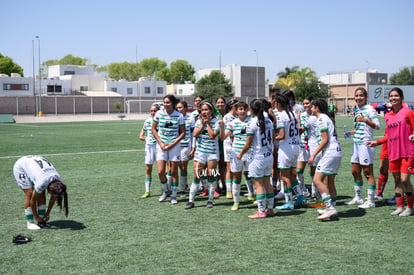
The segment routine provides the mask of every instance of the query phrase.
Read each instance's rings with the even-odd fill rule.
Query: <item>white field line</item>
[[[57,156],[76,155],[80,155],[99,154],[120,153],[139,152],[145,151],[146,150],[140,149],[132,149],[128,150],[124,150],[108,151],[104,151],[86,152],[82,152],[64,153],[60,153],[44,154],[40,154],[43,156]],[[23,156],[0,156],[0,159],[3,159],[18,158]]]

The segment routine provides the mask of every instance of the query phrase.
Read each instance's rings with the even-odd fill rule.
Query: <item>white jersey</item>
[[[269,157],[273,158],[273,130],[274,132],[273,124],[269,118],[265,117],[264,120],[265,126],[265,130],[262,134],[261,132],[257,116],[251,119],[247,127],[246,131],[247,135],[253,136],[253,141],[251,147],[253,152],[252,153],[253,159],[264,159]]]
[[[308,145],[310,149],[310,150],[314,149],[318,146],[317,127],[317,117],[312,115],[310,115],[306,120],[302,120],[301,123],[306,130],[307,133]]]
[[[226,129],[227,127],[228,129],[230,122],[231,122],[237,117],[233,115],[230,113],[226,113],[228,114],[224,115],[223,120]],[[226,147],[230,147],[231,149],[232,144],[230,136],[223,141],[223,145]]]
[[[370,120],[375,123],[375,129],[380,129],[380,123],[378,119],[378,114],[376,110],[370,105],[364,105],[363,107],[359,108],[356,109],[356,112],[354,118],[354,126],[355,130],[354,137],[354,143],[360,144],[364,144],[368,141],[374,140],[373,139],[373,131],[374,129],[364,122],[359,122],[357,121],[357,117],[362,114],[364,117]]]
[[[328,133],[328,141],[327,145],[323,148],[322,152],[323,158],[326,154],[327,155],[334,157],[339,156],[337,157],[342,156],[342,151],[340,145],[338,141],[336,130],[334,125],[331,119],[325,114],[320,114],[318,118],[317,117],[318,136],[319,144],[321,141],[321,137],[320,132],[325,131],[329,132]]]
[[[23,181],[28,179],[33,185],[35,192],[38,194],[42,193],[48,186],[52,182],[56,180],[60,180],[61,178],[52,163],[41,156],[32,155],[30,156],[25,156],[21,158],[15,163],[14,168],[14,174],[19,180]]]
[[[178,138],[179,134],[179,130],[180,126],[184,126],[185,124],[182,114],[176,110],[175,110],[170,114],[168,114],[165,109],[157,111],[153,119],[154,123],[158,124],[158,134],[160,138],[163,143],[168,144],[172,143]]]
[[[295,114],[291,112],[289,113],[290,117],[290,119],[286,111],[281,111],[283,112],[280,112],[277,118],[277,129],[281,129],[283,128],[285,132],[285,138],[279,142],[279,148],[281,149],[285,148],[289,148],[293,145],[294,146],[299,146],[300,145],[300,141],[299,130],[298,120]]]
[[[200,152],[206,154],[218,154],[219,146],[218,148],[218,143],[219,135],[218,135],[213,139],[211,139],[208,133],[207,126],[206,124],[203,129],[199,135],[197,139],[197,145],[196,152]],[[210,119],[210,127],[214,130],[212,131],[219,132],[220,130],[220,126],[216,117],[214,117]],[[199,118],[195,124],[195,128],[197,128],[201,126],[202,122]]]
[[[153,119],[151,118],[149,118],[145,120],[143,125],[142,130],[146,135],[146,140],[145,138],[146,144],[156,144],[157,142],[152,133],[152,125]]]

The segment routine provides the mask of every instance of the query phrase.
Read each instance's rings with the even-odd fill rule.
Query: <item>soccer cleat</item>
[[[403,211],[404,213],[404,208],[402,207],[398,207],[397,209],[392,212],[391,211],[391,215],[395,215],[394,216],[401,214]]]
[[[41,229],[45,229],[50,228],[50,224],[49,224],[45,222],[40,222],[42,223],[38,223],[38,225]]]
[[[373,201],[367,200],[362,204],[357,207],[364,209],[373,208],[375,208],[375,202]]]
[[[226,194],[226,198],[228,199],[232,199],[233,197],[231,190],[230,192],[229,190]]]
[[[395,195],[394,197],[388,200],[387,199],[387,204],[393,205],[397,204],[396,203]]]
[[[185,205],[185,209],[190,209],[195,207],[194,203],[192,202],[187,202],[186,207]]]
[[[21,235],[18,235],[13,237],[13,241],[11,241],[15,244],[23,244],[27,243],[31,241],[31,239],[32,238]]]
[[[266,218],[266,214],[264,213],[256,212],[252,215],[249,215],[248,218],[253,219],[255,219]]]
[[[213,206],[213,202],[212,201],[208,201],[206,205],[207,208],[212,208]]]
[[[326,210],[326,208],[324,209],[319,209],[317,210],[317,214],[320,215],[324,214]]]
[[[38,225],[32,222],[27,222],[27,229],[32,230],[37,230],[41,229]]]
[[[305,204],[306,203],[306,199],[303,195],[299,195],[297,198],[297,199],[294,204],[294,208],[297,208]]]
[[[178,200],[177,202],[176,198],[171,198],[171,204],[174,205],[178,204]]]
[[[305,190],[303,193],[303,195],[307,198],[311,196],[311,195],[308,190]]]
[[[214,198],[216,198],[220,197],[220,195],[216,189],[214,192]]]
[[[274,209],[269,209],[265,211],[266,217],[274,217],[275,215],[274,211],[272,210]]]
[[[317,219],[322,221],[325,220],[331,219],[338,216],[336,215],[338,214],[335,208],[327,208]]]
[[[409,208],[407,207],[404,211],[399,214],[400,217],[406,217],[410,216],[414,213],[414,209],[413,208]]]
[[[294,206],[293,203],[285,203],[285,204],[275,207],[279,210],[294,210]]]
[[[164,191],[166,192],[163,192],[161,196],[159,198],[159,202],[161,202],[165,201],[170,194],[170,192],[168,191]]]
[[[273,198],[278,199],[283,199],[285,197],[284,194],[285,193],[279,192],[275,195],[275,197]]]
[[[360,205],[364,203],[363,199],[355,197],[350,201],[344,203],[347,205],[356,205],[354,204]]]
[[[204,190],[199,196],[199,197],[203,197],[208,195],[208,190]]]
[[[239,210],[239,204],[235,203],[234,203],[231,209],[231,211],[235,211]]]
[[[146,199],[144,198],[149,198],[151,196],[150,192],[145,192],[142,196],[141,198]]]
[[[255,197],[252,195],[248,195],[247,198],[248,201],[254,202],[255,201]]]
[[[186,198],[186,196],[185,192],[180,192],[180,198]]]
[[[309,206],[308,207],[312,208],[316,208],[325,207],[326,206],[324,202],[323,204],[323,201],[316,201],[312,203],[307,205]]]
[[[377,200],[382,201],[384,199],[383,195],[381,195],[375,194],[374,198]]]

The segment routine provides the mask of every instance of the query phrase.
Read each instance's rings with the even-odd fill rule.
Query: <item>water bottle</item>
[[[345,140],[350,140],[351,138],[350,132],[349,131],[347,125],[344,125],[344,134]]]

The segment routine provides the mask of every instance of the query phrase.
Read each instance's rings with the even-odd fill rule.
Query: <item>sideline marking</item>
[[[79,155],[96,154],[115,153],[122,153],[137,152],[141,152],[146,150],[138,149],[129,149],[131,150],[126,150],[108,151],[104,151],[86,152],[82,152],[64,153],[55,153],[45,154],[41,154],[41,156],[56,156],[75,155]],[[19,158],[23,156],[21,155],[19,156],[0,156],[0,160],[1,159]]]

